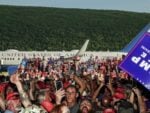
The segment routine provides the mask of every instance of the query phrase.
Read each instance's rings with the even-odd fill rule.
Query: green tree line
[[[14,49],[28,51],[32,51],[34,50],[39,51],[46,50],[51,51],[68,50],[79,49],[82,45],[86,39],[90,39],[90,42],[88,48],[89,51],[99,51],[104,50],[116,51],[121,49],[133,39],[142,28],[150,22],[150,13],[140,13],[120,11],[110,10],[99,10],[77,9],[54,8],[34,7],[30,7],[8,6],[0,6],[0,50]]]

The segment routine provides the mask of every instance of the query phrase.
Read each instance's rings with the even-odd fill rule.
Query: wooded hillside
[[[88,50],[94,51],[107,50],[115,51],[121,49],[133,39],[136,35],[144,26],[150,22],[150,13],[143,13],[125,12],[121,11],[101,10],[72,9],[52,8],[32,7],[28,7],[6,6],[0,6],[0,50],[13,49],[29,51],[36,50],[45,50],[52,51],[63,50],[67,50],[80,49],[80,48],[86,39],[90,39],[90,44],[89,42]]]

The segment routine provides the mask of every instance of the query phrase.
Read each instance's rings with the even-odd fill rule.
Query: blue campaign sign
[[[148,89],[150,90],[150,33],[147,33],[142,37],[141,38],[134,47],[128,54],[119,66],[122,69],[127,72],[134,78],[138,81]]]

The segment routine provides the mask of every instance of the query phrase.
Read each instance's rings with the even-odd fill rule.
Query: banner
[[[147,88],[149,91],[150,89],[150,33],[145,33],[143,37],[138,41],[134,47],[128,54],[119,66],[121,69],[125,71],[134,78]]]

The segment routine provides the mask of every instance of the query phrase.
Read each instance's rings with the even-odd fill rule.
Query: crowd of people
[[[88,61],[84,62],[80,61],[79,59],[75,59],[71,62],[66,61],[63,59],[59,59],[55,60],[51,58],[47,60],[44,57],[43,59],[37,58],[29,59],[25,58],[18,68],[16,72],[6,77],[1,76],[0,85],[0,113],[149,113],[150,107],[150,95],[148,90],[147,90],[129,75],[118,67],[119,64],[122,60],[122,58],[118,59],[117,58],[107,59],[101,59],[97,57],[93,58],[91,57]]]

